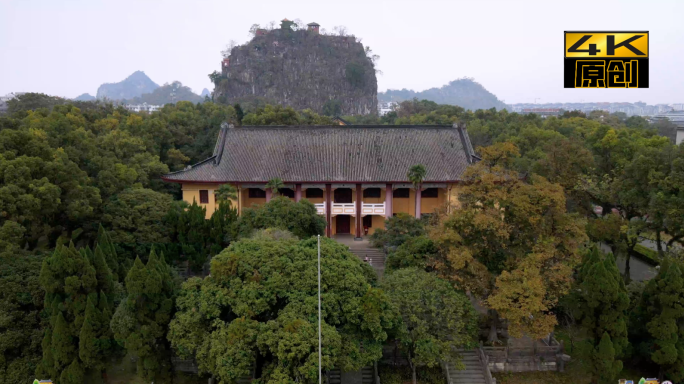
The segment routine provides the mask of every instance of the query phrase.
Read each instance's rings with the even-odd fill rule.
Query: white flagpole
[[[321,278],[320,255],[320,235],[318,235],[318,312],[319,322],[318,326],[319,346],[318,350],[319,358],[319,384],[322,384],[322,369],[321,365],[322,357],[322,351],[321,347],[322,343],[321,338]]]

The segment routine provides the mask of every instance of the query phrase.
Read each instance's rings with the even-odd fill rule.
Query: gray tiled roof
[[[425,182],[440,182],[460,180],[467,166],[477,159],[464,126],[321,126],[291,127],[269,126],[228,127],[225,123],[217,140],[213,157],[180,171],[166,175],[164,179],[168,181],[211,182],[265,182],[274,178],[280,178],[286,182],[407,182],[407,172],[410,166],[417,164],[425,164],[427,171]]]

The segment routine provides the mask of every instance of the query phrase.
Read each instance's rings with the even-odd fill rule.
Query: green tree
[[[265,187],[271,190],[271,192],[274,197],[280,195],[280,190],[286,187],[282,179],[278,178],[274,178],[269,180]]]
[[[240,104],[238,103],[237,102],[234,106],[235,111],[236,115],[236,119],[239,125],[240,124],[241,126],[242,122],[243,118],[244,118],[245,114]]]
[[[401,245],[413,237],[422,236],[426,234],[424,223],[420,220],[411,215],[404,213],[400,213],[385,220],[385,228],[376,230],[370,237],[371,244],[375,247],[381,247],[385,246],[393,248]]]
[[[215,192],[216,196],[216,200],[220,203],[233,201],[237,201],[238,197],[237,190],[233,185],[229,184],[222,184]]]
[[[126,278],[127,297],[120,303],[111,321],[111,327],[117,340],[132,354],[138,358],[138,374],[146,380],[157,382],[168,382],[171,376],[170,345],[166,338],[169,323],[173,315],[174,303],[176,291],[175,279],[170,267],[166,263],[162,254],[158,257],[152,250],[146,265],[137,257]]]
[[[148,189],[130,189],[113,196],[105,205],[102,218],[109,228],[112,241],[118,246],[127,259],[133,259],[135,255],[147,255],[155,244],[161,244],[169,242],[168,228],[164,225],[164,218],[169,210],[172,201],[171,196]]]
[[[233,241],[237,240],[238,234],[238,214],[237,209],[230,204],[230,200],[219,202],[219,208],[213,213],[209,222],[209,252],[212,256],[217,254],[230,245]]]
[[[273,238],[272,233],[262,232],[260,236],[235,242],[211,261],[211,275],[203,279],[193,278],[184,283],[177,300],[177,312],[170,325],[169,338],[178,355],[196,358],[200,371],[210,373],[220,381],[229,381],[250,374],[255,364],[263,382],[314,382],[318,381],[317,258],[317,239]],[[323,343],[322,366],[324,371],[336,367],[346,370],[356,370],[377,360],[382,355],[382,346],[395,319],[386,296],[380,289],[373,288],[365,276],[364,265],[345,247],[331,239],[321,238],[322,330]]]
[[[239,227],[240,235],[244,237],[251,235],[255,229],[275,228],[288,230],[298,237],[302,239],[317,235],[323,235],[326,224],[325,219],[318,214],[314,205],[305,199],[295,203],[291,200],[285,197],[280,196],[273,199],[267,203],[257,207],[243,209],[242,214],[239,220]]]
[[[68,246],[59,246],[52,255],[44,259],[40,275],[40,282],[45,294],[45,309],[49,317],[49,324],[42,343],[43,359],[37,370],[38,376],[60,377],[59,384],[70,383],[77,379],[88,368],[100,372],[104,370],[104,362],[116,353],[116,349],[112,347],[108,324],[111,319],[111,309],[107,295],[114,295],[114,289],[110,271],[100,252],[94,253],[88,249],[78,252],[72,243]],[[96,303],[100,305],[99,309],[95,307]]]
[[[433,241],[428,236],[424,236],[409,237],[407,241],[400,245],[397,249],[390,252],[386,261],[386,269],[389,271],[412,267],[424,270],[431,269],[429,265],[437,254],[438,250]]]
[[[660,366],[660,379],[665,377],[676,382],[684,380],[684,279],[681,262],[667,259],[661,263],[658,275],[647,283],[643,297],[643,302],[647,320],[646,329],[651,337],[649,341],[652,361]]]
[[[28,254],[16,248],[10,250],[0,251],[0,308],[0,354],[0,383],[15,384],[27,383],[35,377],[35,371],[41,360],[41,340],[43,339],[45,322],[41,318],[40,313],[43,308],[43,299],[45,294],[39,283],[39,274],[42,257]]]
[[[536,338],[544,337],[553,330],[557,321],[552,311],[558,300],[569,291],[572,278],[572,270],[581,260],[580,247],[586,240],[584,221],[575,215],[567,213],[565,192],[561,186],[536,175],[521,181],[517,172],[509,169],[518,155],[518,148],[509,143],[501,143],[488,148],[481,148],[482,161],[470,167],[463,178],[468,182],[459,197],[461,208],[444,218],[437,229],[430,233],[439,249],[434,265],[439,275],[452,282],[460,289],[467,290],[480,297],[492,311],[508,320],[508,332],[516,338],[525,333]],[[496,341],[496,316],[489,334],[491,340]]]
[[[342,106],[339,100],[334,99],[332,100],[327,100],[323,106],[322,112],[323,110],[323,115],[331,117],[339,117],[342,111]]]
[[[398,338],[406,351],[412,372],[413,383],[416,384],[416,370],[418,366],[436,367],[442,362],[459,362],[457,348],[473,348],[476,342],[478,326],[476,313],[472,304],[464,294],[455,290],[448,282],[440,279],[434,275],[418,269],[407,268],[398,270],[385,278],[382,286],[403,320],[398,331]]]
[[[617,267],[614,257],[609,254],[604,254],[594,245],[587,253],[579,270],[577,283],[578,290],[575,294],[577,298],[577,317],[587,332],[592,346],[600,348],[599,343],[603,343],[602,336],[607,332],[615,360],[625,357],[628,345],[627,311],[630,306],[629,295]]]
[[[422,183],[426,175],[427,171],[424,165],[419,164],[410,167],[408,171],[407,176],[408,180],[413,184],[416,191],[415,197],[416,199],[415,208],[416,206],[416,217],[420,219],[421,213],[420,195],[422,188]]]
[[[612,342],[608,332],[604,332],[596,349],[593,354],[593,370],[594,377],[593,382],[597,384],[606,384],[613,383],[618,374],[622,371],[623,365],[622,361],[616,359],[616,354],[613,341]]]

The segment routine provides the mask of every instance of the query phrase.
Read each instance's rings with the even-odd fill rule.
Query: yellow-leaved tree
[[[543,337],[552,332],[557,320],[552,311],[559,298],[568,292],[572,279],[572,270],[581,260],[580,251],[587,239],[584,229],[585,224],[579,216],[567,212],[565,194],[561,185],[552,183],[537,175],[525,176],[511,170],[513,162],[519,155],[518,148],[513,143],[499,143],[480,150],[482,161],[470,167],[464,176],[466,183],[459,197],[461,208],[444,217],[430,235],[440,250],[432,265],[440,276],[453,282],[456,287],[468,291],[486,305],[493,317],[489,340],[493,342],[497,341],[496,324],[498,316],[508,321],[508,333],[515,338],[526,334],[534,338]]]

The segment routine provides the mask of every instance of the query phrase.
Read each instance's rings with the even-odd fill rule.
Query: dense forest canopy
[[[218,210],[207,221],[205,207],[180,201],[179,185],[162,182],[160,176],[210,157],[220,125],[329,125],[336,120],[310,111],[260,103],[226,106],[210,102],[166,104],[158,113],[134,113],[108,103],[73,101],[30,93],[10,102],[10,112],[0,117],[0,297],[0,383],[24,383],[37,373],[51,376],[59,384],[81,384],[85,375],[106,372],[108,361],[135,355],[140,376],[157,382],[171,376],[170,356],[194,357],[202,372],[230,381],[257,367],[266,383],[285,381],[316,382],[315,313],[309,286],[298,287],[302,275],[315,276],[315,236],[324,233],[325,223],[311,203],[279,197],[260,207],[245,208],[241,217],[229,201],[236,191],[227,186],[217,193]],[[385,284],[378,284],[374,271],[334,242],[324,240],[323,249],[340,279],[325,281],[341,305],[325,315],[324,336],[331,348],[324,353],[324,365],[357,368],[380,358],[383,343],[395,339],[415,369],[455,359],[450,349],[473,345],[477,324],[467,292],[490,312],[482,321],[494,325],[488,341],[497,343],[496,327],[504,321],[511,333],[539,336],[571,321],[586,331],[587,360],[595,380],[612,381],[626,363],[644,366],[674,380],[682,379],[684,312],[671,298],[684,297],[681,247],[684,243],[684,147],[672,144],[673,127],[665,123],[651,124],[643,118],[595,112],[588,116],[575,112],[547,118],[492,109],[471,111],[426,100],[407,100],[387,116],[342,116],[351,124],[465,124],[482,161],[468,170],[458,213],[441,211],[427,221],[400,214],[372,235],[374,244],[389,249]],[[651,256],[661,267],[656,278],[643,285],[630,282],[629,261],[644,237],[651,237],[659,247]],[[442,324],[429,314],[438,299],[452,304],[444,313],[458,337],[446,336]],[[437,297],[404,290],[413,278],[444,293]],[[211,340],[234,341],[255,353],[246,358],[237,347]],[[600,253],[590,242],[601,242],[612,250],[613,256]],[[412,311],[411,322],[396,314],[421,305],[428,309]],[[625,258],[626,269],[620,274],[613,255]],[[349,293],[337,285],[342,280],[355,282]],[[252,296],[251,286],[265,288],[263,297]]]

